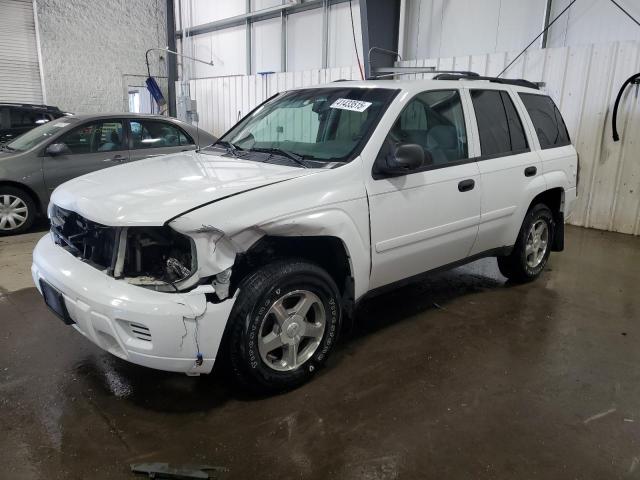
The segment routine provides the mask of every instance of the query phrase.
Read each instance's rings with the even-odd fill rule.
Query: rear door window
[[[571,143],[567,129],[562,117],[558,109],[551,98],[545,95],[518,93],[524,104],[526,109],[530,116],[542,149],[553,148],[568,145]]]
[[[470,91],[477,122],[480,140],[482,157],[491,156],[502,156],[515,153],[520,153],[527,150],[528,146],[523,126],[513,103],[507,92],[496,90],[475,90]]]
[[[190,136],[186,134],[183,130],[167,122],[160,121],[140,120],[131,120],[130,124],[132,140],[132,149],[163,148],[190,145],[194,143]]]

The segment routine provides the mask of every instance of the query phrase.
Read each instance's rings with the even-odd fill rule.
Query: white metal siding
[[[593,45],[584,47],[567,47],[528,51],[505,76],[546,82],[545,89],[558,105],[566,121],[572,140],[580,155],[581,174],[577,205],[570,223],[577,225],[640,235],[640,100],[635,87],[628,87],[619,108],[618,122],[621,142],[613,142],[611,138],[611,113],[616,94],[624,80],[640,70],[640,43],[632,41]],[[198,102],[201,127],[219,136],[258,104],[274,93],[294,87],[319,84],[339,79],[359,79],[358,68],[354,67],[281,73],[267,76],[241,76],[191,81],[191,92]],[[488,54],[402,62],[401,65],[432,65],[442,69],[472,70],[484,75],[497,75],[518,52]]]
[[[547,0],[407,0],[403,59],[417,59],[513,50],[521,50],[542,31]],[[640,29],[609,0],[579,0],[549,29],[547,47],[583,46],[590,44],[617,41],[640,40]],[[640,17],[640,0],[618,0],[620,4],[635,18]],[[550,19],[554,18],[568,5],[571,0],[553,0]],[[541,43],[539,39],[532,48],[539,48]]]
[[[32,0],[0,0],[0,16],[2,23],[0,30],[0,101],[43,104],[42,88],[38,58],[36,34],[33,6]]]

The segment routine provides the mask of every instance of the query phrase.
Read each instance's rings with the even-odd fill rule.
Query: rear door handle
[[[537,172],[537,168],[535,166],[531,166],[526,168],[525,167],[524,174],[526,177],[530,177],[535,176]]]
[[[460,181],[458,184],[458,190],[461,192],[465,192],[469,191],[473,189],[475,185],[475,181],[472,179],[468,179],[466,180]]]

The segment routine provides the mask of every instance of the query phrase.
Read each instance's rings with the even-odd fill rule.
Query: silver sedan
[[[0,236],[20,233],[29,229],[38,215],[45,213],[51,192],[59,185],[78,176],[108,167],[150,157],[194,149],[212,144],[216,139],[213,135],[186,123],[169,117],[134,114],[101,114],[63,117],[40,126],[7,143],[0,146]]]

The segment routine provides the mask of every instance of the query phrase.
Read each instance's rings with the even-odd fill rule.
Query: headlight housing
[[[168,226],[138,227],[111,227],[91,221],[74,212],[52,205],[49,209],[51,224],[51,232],[54,242],[88,264],[115,278],[123,279],[132,284],[160,291],[174,292],[186,289],[197,283],[197,262],[196,245],[192,238],[177,231]]]
[[[160,291],[179,291],[189,287],[198,281],[194,274],[197,270],[197,257],[194,241],[189,237],[177,232],[168,226],[161,227],[132,227],[124,228],[120,238],[118,253],[114,268],[114,278],[124,278],[128,283]]]

